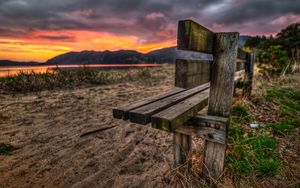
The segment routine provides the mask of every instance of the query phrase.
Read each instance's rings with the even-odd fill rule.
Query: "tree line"
[[[282,30],[274,36],[270,35],[271,36],[261,36],[249,37],[246,42],[244,46],[245,51],[255,51],[257,55],[258,65],[261,71],[264,75],[273,76],[283,75],[292,72],[300,66],[300,23],[293,23]]]

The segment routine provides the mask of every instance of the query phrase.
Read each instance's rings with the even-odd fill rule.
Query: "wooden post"
[[[210,93],[208,111],[208,115],[218,116],[223,117],[229,117],[230,115],[234,85],[234,78],[236,66],[237,50],[238,47],[239,33],[233,32],[231,33],[216,33],[214,40],[213,51],[214,61],[212,67]],[[223,174],[225,155],[226,143],[225,145],[208,141],[206,141],[204,151],[204,164],[202,172],[202,176],[206,179],[220,179]],[[225,131],[228,132],[228,124]]]
[[[248,97],[250,97],[251,96],[252,86],[254,70],[255,57],[255,53],[253,52],[249,53],[246,54],[245,72],[245,77],[243,91],[243,96]]]
[[[206,28],[191,20],[180,20],[178,26],[178,33],[177,48],[181,50],[188,50],[192,51],[208,53],[212,53],[213,47],[212,49],[213,43],[214,33]],[[197,61],[191,61],[177,60],[176,68],[184,68],[181,70],[176,70],[176,81],[175,85],[178,87],[189,88],[194,87],[199,84],[205,83],[209,81],[209,75],[206,70],[211,68],[208,64],[202,64],[196,65],[201,62]],[[182,133],[174,132],[173,136],[174,150],[174,167],[177,167],[185,163],[187,159],[186,156],[191,149],[191,136]],[[207,73],[202,77],[207,76],[203,79],[198,72],[196,72],[201,70]],[[183,79],[182,75],[186,75],[186,79]],[[186,64],[191,62],[191,65]]]
[[[174,168],[179,167],[185,163],[187,162],[187,156],[191,149],[192,142],[191,137],[190,135],[174,132],[173,134],[173,138],[174,156]],[[188,164],[188,168],[190,165],[191,164]]]

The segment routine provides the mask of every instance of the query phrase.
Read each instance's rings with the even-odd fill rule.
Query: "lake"
[[[0,77],[17,75],[18,73],[23,72],[29,72],[40,73],[53,72],[57,70],[76,70],[85,68],[99,70],[120,70],[138,68],[159,67],[163,66],[159,64],[90,64],[88,65],[51,65],[45,66],[41,65],[33,66],[0,66]]]

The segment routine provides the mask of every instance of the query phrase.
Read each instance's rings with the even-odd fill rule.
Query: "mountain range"
[[[157,64],[166,63],[173,63],[177,59],[212,59],[212,56],[208,54],[193,52],[177,50],[177,47],[171,47],[167,48],[164,48],[152,51],[148,53],[142,53],[132,50],[107,51],[92,51],[70,52],[59,55],[55,57],[50,59],[43,63],[31,62],[18,62],[7,60],[0,60],[0,66],[14,66],[37,65],[71,65],[77,64],[81,65],[88,64],[132,64],[153,63]]]
[[[148,53],[142,53],[132,50],[106,51],[92,51],[70,52],[59,55],[55,57],[50,59],[43,63],[31,62],[18,62],[6,60],[0,60],[0,66],[11,66],[34,65],[54,65],[89,64],[130,64],[153,63],[157,64],[166,63],[173,63],[177,59],[191,59],[189,60],[198,59],[203,59],[212,60],[212,56],[208,54],[186,51],[177,50],[177,47],[169,47],[152,51]],[[243,46],[248,36],[241,36],[239,45]]]

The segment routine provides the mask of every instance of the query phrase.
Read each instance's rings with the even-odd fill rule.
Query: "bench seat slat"
[[[181,88],[174,88],[174,89],[165,93],[147,98],[136,102],[132,104],[130,104],[126,106],[118,107],[113,109],[113,117],[119,119],[128,120],[129,118],[129,111],[146,105],[152,103],[179,93],[185,91],[185,89]]]
[[[157,113],[174,105],[198,93],[209,88],[210,84],[211,83],[207,83],[191,89],[185,91],[163,99],[149,104],[139,108],[133,110],[129,112],[129,118],[131,122],[145,125],[146,124],[150,123],[152,115]]]
[[[153,129],[154,128],[156,128],[171,132],[178,128],[178,127],[182,125],[194,116],[208,104],[209,89],[207,89],[173,106],[152,116],[151,120]]]

